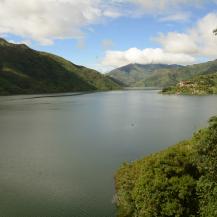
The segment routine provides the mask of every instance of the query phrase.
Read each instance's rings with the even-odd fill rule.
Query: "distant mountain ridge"
[[[107,76],[103,75],[96,71],[85,67],[76,65],[58,56],[49,53],[36,51],[23,44],[16,44],[10,43],[5,40],[0,38],[0,95],[19,94],[28,94],[49,93],[96,90],[106,90],[119,89],[120,85]]]
[[[133,86],[142,80],[148,78],[152,75],[160,70],[165,69],[174,69],[182,67],[178,65],[154,64],[148,64],[142,65],[144,64],[140,64],[134,63],[136,64],[129,64],[125,66],[121,67],[110,72],[108,75],[122,82],[127,86]]]
[[[179,81],[189,79],[197,75],[209,74],[213,73],[217,71],[217,60],[204,63],[186,66],[175,65],[155,64],[149,64],[145,65],[139,64],[130,64],[126,66],[111,71],[108,75],[122,82],[127,86],[134,87],[166,87],[176,85]]]

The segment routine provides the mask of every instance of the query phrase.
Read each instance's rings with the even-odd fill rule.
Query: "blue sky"
[[[26,43],[34,49],[45,51],[57,54],[77,64],[97,69],[102,72],[131,63],[140,63],[144,64],[151,63],[180,64],[186,65],[217,58],[217,40],[212,31],[217,25],[217,1],[213,0],[124,0],[79,0],[29,0],[27,3],[22,0],[6,0],[0,2],[0,34],[7,39],[15,43]]]

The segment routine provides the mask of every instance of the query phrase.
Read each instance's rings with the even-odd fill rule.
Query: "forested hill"
[[[178,69],[182,67],[183,66],[176,65],[156,64],[144,64],[146,65],[140,64],[130,64],[116,69],[107,74],[125,84],[125,86],[135,87],[148,86],[152,86],[150,85],[143,84],[139,83],[155,75],[160,74],[162,70],[166,70],[165,71],[172,69]]]
[[[50,93],[80,91],[99,90],[106,90],[119,89],[120,87],[118,83],[108,77],[101,74],[97,71],[73,64],[73,63],[55,55],[43,52],[36,51],[23,44],[12,44],[3,39],[0,39],[0,95],[17,94],[25,94]]]
[[[217,73],[212,73],[214,74],[202,75],[193,77],[192,79],[179,82],[176,86],[173,86],[165,88],[162,91],[162,93],[167,94],[176,94],[195,95],[202,95],[213,94],[217,94]]]
[[[213,73],[217,71],[217,60],[213,60],[215,61],[210,61],[205,63],[197,64],[186,66],[173,65],[153,64],[144,65],[138,64],[132,64],[112,71],[108,75],[122,82],[127,86],[140,87],[166,87],[170,86],[175,85],[181,81],[190,79],[197,75],[201,75]]]

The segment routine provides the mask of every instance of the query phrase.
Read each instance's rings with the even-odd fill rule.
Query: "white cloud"
[[[174,10],[172,9],[180,7],[187,5],[197,6],[207,2],[210,1],[215,1],[213,0],[130,0],[128,1],[136,5],[137,5],[142,9],[147,12],[152,12],[154,11],[158,13],[159,11],[163,12],[162,11]]]
[[[174,22],[181,21],[186,21],[190,19],[191,15],[189,12],[178,12],[178,13],[166,15],[167,16],[160,17],[159,21],[163,22],[174,21]]]
[[[106,0],[101,0],[104,2],[109,2],[116,6],[119,10],[118,9],[119,16],[129,16],[136,17],[144,15],[144,14],[153,16],[157,17],[162,16],[162,19],[166,19],[174,21],[186,19],[187,12],[185,6],[199,7],[200,6],[210,1],[216,1],[214,0]],[[176,11],[179,10],[179,15],[173,13]],[[121,11],[120,9],[121,7],[122,9]],[[182,9],[184,8],[185,10]],[[122,11],[121,13],[119,12]]]
[[[148,64],[152,63],[177,64],[183,64],[183,65],[187,64],[191,64],[197,61],[196,60],[195,58],[187,54],[181,53],[170,53],[160,48],[147,48],[143,50],[141,50],[137,48],[131,48],[125,51],[107,51],[105,57],[102,62],[102,66],[103,65],[108,67],[109,66],[114,68],[126,65],[132,63]]]
[[[200,3],[205,3],[210,0],[139,0],[64,0],[0,0],[0,35],[5,34],[12,34],[20,36],[25,40],[34,40],[38,41],[42,44],[52,44],[53,40],[70,38],[79,39],[85,36],[82,30],[90,28],[91,25],[101,22],[106,18],[116,18],[122,16],[133,16],[137,14],[148,14],[162,17],[161,19],[165,21],[167,20],[174,21],[186,19],[187,13],[182,12],[181,7],[190,4],[194,6]],[[175,8],[180,9],[180,13],[175,15],[173,13]]]
[[[30,0],[26,1],[20,0],[0,0],[0,34],[6,34],[8,33],[18,35],[24,38],[36,40],[43,44],[51,44],[54,39],[74,38],[78,39],[83,37],[82,28],[88,25],[100,22],[103,18],[108,17],[114,18],[120,15],[116,9],[111,5],[106,5],[102,4],[102,0],[78,0],[54,0]]]
[[[165,34],[160,34],[155,40],[160,43],[166,52],[175,53],[181,53],[194,54],[198,52],[198,47],[195,41],[193,40],[192,39],[190,35],[184,33],[170,32],[168,34],[164,35]]]
[[[129,12],[129,15],[133,16],[133,15],[137,16],[150,15],[160,20],[158,21],[168,22],[187,21],[191,16],[190,10],[193,8],[201,8],[207,4],[210,3],[216,3],[217,5],[217,0],[113,0],[116,1],[120,1],[125,3],[127,2],[134,6],[134,10]]]
[[[156,38],[156,42],[157,40],[161,45],[165,51],[173,53],[184,53],[196,56],[203,56],[208,57],[217,58],[217,37],[213,34],[213,30],[217,27],[217,13],[211,13],[199,20],[195,27],[192,28],[188,30],[184,33],[172,32],[170,32],[166,34],[160,34],[160,36]]]

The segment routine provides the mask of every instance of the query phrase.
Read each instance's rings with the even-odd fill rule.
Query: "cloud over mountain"
[[[113,67],[119,67],[131,63],[139,63],[143,64],[152,63],[181,64],[185,65],[197,62],[199,58],[203,57],[212,58],[217,58],[217,37],[213,34],[213,30],[216,28],[217,18],[217,13],[210,13],[198,21],[196,25],[192,28],[185,31],[187,32],[169,32],[165,34],[161,33],[156,37],[155,36],[155,41],[159,43],[162,46],[159,48],[148,48],[142,49],[134,48],[130,48],[124,51],[107,51],[104,58],[102,62],[103,65]]]
[[[141,50],[137,48],[131,48],[125,51],[107,51],[104,59],[102,62],[103,65],[112,67],[114,68],[126,65],[132,63],[148,64],[152,63],[157,64],[161,63],[168,64],[184,64],[182,65],[191,64],[197,61],[196,60],[195,58],[187,54],[181,53],[170,53],[160,48],[148,48]]]

